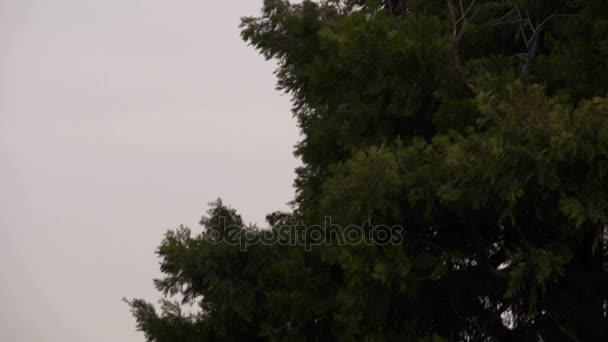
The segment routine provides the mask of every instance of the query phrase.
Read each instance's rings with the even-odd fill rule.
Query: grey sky
[[[261,0],[206,1],[187,0],[0,0],[0,261],[0,342],[74,342],[143,341],[143,337],[134,331],[134,323],[121,297],[159,298],[150,283],[159,271],[154,251],[165,230],[183,224],[195,226],[210,200],[220,197],[239,210],[247,221],[261,222],[267,212],[288,207],[284,204],[292,198],[293,169],[298,165],[291,152],[299,136],[289,110],[289,99],[274,90],[273,66],[239,40],[239,16],[257,14]]]

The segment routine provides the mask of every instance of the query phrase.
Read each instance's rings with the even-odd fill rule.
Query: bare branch
[[[476,0],[472,0],[467,9],[462,12],[462,17],[466,17],[469,13],[472,8],[476,2]],[[462,7],[462,1],[461,3],[461,9]]]
[[[453,0],[446,0],[447,7],[449,16],[452,23],[452,59],[455,67],[464,77],[465,73],[461,64],[459,52],[459,44],[463,37],[468,21],[477,14],[475,13],[469,19],[467,17],[477,0],[472,0],[466,9],[463,3],[463,0],[459,0],[458,6],[460,10],[458,14],[455,6]],[[465,80],[466,84],[472,91],[476,93],[476,88]]]
[[[521,76],[519,76],[523,79],[527,78],[531,70],[538,48],[540,37],[547,24],[553,19],[557,17],[570,17],[575,15],[560,14],[556,11],[545,18],[535,25],[530,17],[529,13],[522,14],[522,12],[515,2],[510,2],[512,9],[507,14],[500,18],[498,22],[499,24],[505,19],[514,14],[516,18],[510,23],[514,23],[518,25],[518,29],[522,37],[522,40],[526,50],[526,52],[515,55],[524,62],[522,67]]]

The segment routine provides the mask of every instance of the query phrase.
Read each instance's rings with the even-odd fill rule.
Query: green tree
[[[242,37],[266,58],[277,61],[278,88],[293,96],[293,113],[304,136],[294,152],[304,163],[298,170],[293,212],[269,214],[268,229],[285,233],[284,226],[300,221],[308,225],[324,224],[328,215],[337,228],[355,224],[404,226],[402,243],[307,246],[303,244],[254,244],[245,249],[217,238],[235,233],[262,240],[265,230],[245,225],[235,211],[219,202],[213,202],[198,234],[184,227],[168,232],[158,250],[164,277],[154,284],[166,296],[159,311],[141,299],[129,301],[139,327],[150,341],[329,340],[413,341],[608,341],[608,275],[606,241],[608,214],[608,3],[604,0],[367,0],[328,0],[291,4],[285,0],[264,0],[261,17],[242,19]],[[291,225],[287,233],[308,233],[303,225]]]

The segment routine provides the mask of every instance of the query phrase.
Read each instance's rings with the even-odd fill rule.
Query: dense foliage
[[[197,234],[184,227],[168,232],[158,251],[164,276],[154,284],[167,297],[159,311],[142,300],[129,301],[138,325],[149,341],[334,341],[608,341],[608,275],[605,227],[608,220],[608,3],[604,0],[390,0],[328,0],[291,4],[285,0],[265,0],[261,17],[242,19],[242,37],[268,59],[277,61],[278,88],[293,96],[293,112],[304,135],[295,152],[303,163],[297,174],[293,212],[268,214],[269,229],[279,229],[288,223],[322,224],[328,215],[339,226],[367,223],[404,226],[404,240],[398,244],[369,244],[313,246],[257,243],[245,249],[216,240],[227,232],[228,225],[249,236],[262,235],[264,230],[245,225],[237,212],[218,201],[213,203]]]

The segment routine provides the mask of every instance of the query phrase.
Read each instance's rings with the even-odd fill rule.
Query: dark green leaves
[[[604,0],[576,1],[489,1],[461,0],[398,1],[328,0],[293,4],[284,0],[265,0],[260,17],[242,19],[242,38],[268,59],[276,60],[278,88],[291,95],[303,138],[294,151],[304,164],[298,169],[293,213],[272,213],[267,219],[273,232],[296,222],[287,232],[307,234],[306,226],[322,225],[329,216],[341,233],[349,226],[375,225],[400,226],[404,238],[397,244],[296,244],[256,244],[243,249],[222,239],[238,233],[260,240],[264,229],[245,225],[235,210],[214,201],[198,232],[182,227],[167,233],[158,250],[163,276],[154,283],[166,297],[176,297],[182,304],[163,299],[159,312],[142,300],[129,301],[137,322],[149,341],[253,340],[350,341],[603,341],[608,339],[606,312],[608,277],[606,270],[605,235],[608,219],[608,6]]]

